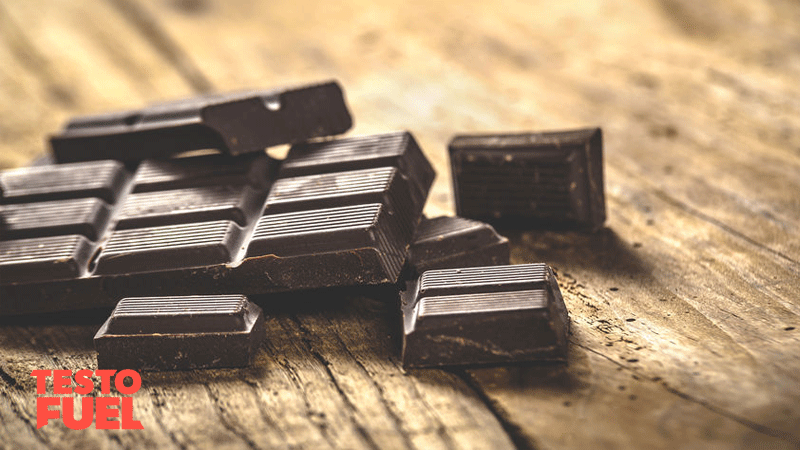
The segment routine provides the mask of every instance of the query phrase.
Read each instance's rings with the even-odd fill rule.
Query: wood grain
[[[791,1],[608,0],[597,2],[501,2],[352,1],[320,3],[305,1],[109,0],[105,3],[40,0],[0,4],[0,168],[21,165],[44,149],[43,138],[72,114],[123,108],[197,92],[278,85],[335,77],[344,84],[356,122],[355,135],[406,128],[414,132],[439,173],[425,212],[431,215],[453,212],[445,145],[454,133],[554,129],[598,125],[604,127],[608,228],[594,235],[547,232],[510,232],[514,262],[549,262],[556,270],[573,323],[568,366],[530,365],[470,369],[401,371],[397,361],[397,313],[392,304],[368,299],[309,299],[309,305],[269,313],[269,339],[255,365],[248,369],[147,374],[133,406],[145,432],[72,431],[55,424],[36,430],[33,368],[94,368],[91,339],[102,318],[63,318],[51,323],[4,323],[0,329],[0,447],[27,448],[595,448],[800,448],[800,238],[800,28],[800,6]]]

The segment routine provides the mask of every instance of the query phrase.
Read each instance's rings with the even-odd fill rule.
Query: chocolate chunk
[[[412,135],[405,131],[377,135],[363,136],[320,142],[296,144],[292,146],[280,169],[280,177],[290,177],[388,166],[397,167],[402,175],[407,178],[414,189],[415,201],[424,203],[435,176],[435,172]]]
[[[116,229],[138,228],[172,224],[226,220],[233,221],[244,227],[253,217],[260,214],[266,195],[266,191],[258,191],[246,185],[232,186],[221,186],[208,186],[162,191],[135,193],[128,196],[122,205],[117,224]]]
[[[76,235],[65,235],[4,241],[0,241],[0,279],[2,283],[35,281],[43,278],[53,280],[78,277],[84,273],[94,247],[84,236]],[[10,298],[0,295],[3,305]],[[27,301],[30,299],[19,299],[19,301]]]
[[[423,219],[417,228],[414,239],[408,250],[408,262],[414,274],[419,274],[432,269],[454,268],[497,265],[510,265],[510,252],[508,240],[496,232],[492,226],[482,222],[456,217],[439,217],[431,219]]]
[[[602,134],[599,128],[559,132],[455,136],[449,146],[457,213],[461,216],[486,221],[500,227],[595,230],[602,227],[606,217],[604,194],[602,152]]]
[[[404,328],[402,359],[404,367],[416,367],[502,363],[533,360],[566,360],[569,319],[556,279],[551,269],[545,264],[516,265],[433,270],[425,272],[418,280],[410,282],[406,291],[401,293]]]
[[[92,162],[33,167],[14,169],[0,172],[0,187],[2,191],[2,197],[0,203],[7,204],[89,197],[96,197],[102,199],[108,203],[114,203],[128,177],[122,163],[115,161],[98,161]]]
[[[218,295],[213,296],[151,297],[125,298],[119,302],[109,318],[95,335],[94,341],[99,369],[174,370],[246,366],[250,364],[265,335],[262,310],[243,295]]]
[[[13,239],[78,234],[85,236],[92,241],[96,241],[105,229],[111,211],[109,205],[97,198],[83,198],[24,204],[0,205],[0,216],[4,225],[2,231],[2,239]]]
[[[276,165],[264,154],[233,157],[222,155],[210,155],[162,160],[146,160],[140,164],[135,176],[133,193],[158,191],[201,186],[235,185],[248,184],[259,190],[269,188],[269,182],[274,176]]]
[[[231,261],[242,244],[243,234],[242,229],[233,222],[223,220],[211,222],[193,223],[133,229],[117,230],[113,233],[109,241],[104,245],[97,261],[96,274],[120,274],[223,264]]]
[[[334,81],[300,87],[211,95],[159,104],[136,110],[77,118],[70,121],[61,133],[52,136],[50,142],[57,161],[62,162],[108,159],[135,161],[151,158],[161,158],[180,152],[201,149],[220,149],[232,155],[262,151],[266,147],[303,141],[312,138],[341,134],[353,126],[341,87]]]

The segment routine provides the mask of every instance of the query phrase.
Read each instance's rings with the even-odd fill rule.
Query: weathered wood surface
[[[655,0],[583,2],[325,2],[292,1],[110,0],[106,2],[35,0],[0,3],[0,167],[20,166],[44,150],[44,135],[57,129],[69,115],[138,106],[145,102],[206,91],[268,86],[335,77],[345,85],[359,134],[407,128],[413,131],[440,173],[426,211],[432,215],[452,212],[445,144],[454,132],[558,129],[599,124],[605,129],[608,228],[597,234],[530,232],[511,234],[514,262],[546,261],[556,268],[573,322],[569,366],[532,365],[461,370],[400,370],[397,360],[397,311],[375,300],[351,299],[322,309],[270,311],[268,340],[255,366],[249,369],[147,374],[134,402],[135,417],[142,420],[145,431],[73,431],[56,424],[36,430],[33,369],[95,367],[91,339],[102,318],[62,318],[59,323],[4,322],[0,328],[0,448],[508,448],[800,448],[800,83],[800,5],[790,0],[726,1]]]

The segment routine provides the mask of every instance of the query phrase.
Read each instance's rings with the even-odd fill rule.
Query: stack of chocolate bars
[[[569,318],[553,272],[546,264],[510,265],[508,241],[491,227],[598,229],[605,219],[602,165],[602,139],[599,128],[572,132],[457,137],[449,144],[458,217],[425,218],[422,213],[435,173],[413,136],[406,131],[359,137],[334,138],[350,129],[352,122],[341,86],[332,81],[302,87],[201,97],[128,111],[74,119],[50,141],[56,163],[0,172],[0,315],[36,314],[94,308],[114,308],[95,338],[99,368],[158,370],[240,366],[249,364],[264,337],[263,311],[270,312],[272,294],[345,287],[390,287],[401,295],[386,295],[404,321],[402,364],[413,367],[566,359]],[[291,143],[286,159],[276,160],[266,154],[265,147]],[[247,299],[258,294],[260,307]]]

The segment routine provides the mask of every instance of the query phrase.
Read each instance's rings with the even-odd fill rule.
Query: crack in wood
[[[202,383],[208,396],[215,408],[218,417],[223,426],[232,433],[243,441],[251,449],[257,450],[262,448],[246,435],[248,433],[243,432],[240,425],[235,422],[235,417],[230,417],[226,407],[222,403],[219,397],[213,391],[207,383]]]
[[[371,374],[357,357],[349,350],[347,346],[341,338],[338,333],[334,333],[338,341],[341,345],[345,352],[356,364],[356,365],[366,376],[379,393],[381,402],[384,406],[397,431],[400,433],[404,442],[408,448],[415,448],[410,438],[410,433],[407,432],[402,425],[402,420],[391,407],[385,393],[384,389],[374,378],[373,374]],[[332,326],[331,322],[328,318],[328,325]],[[308,332],[305,328],[303,332]]]
[[[329,432],[326,423],[321,423],[317,420],[313,420],[314,416],[313,409],[308,397],[305,389],[295,368],[291,366],[287,359],[281,358],[276,358],[277,364],[285,370],[290,380],[295,386],[302,397],[305,408],[305,416],[310,420],[308,421],[317,428],[322,436],[332,448],[336,448],[336,444]]]
[[[355,414],[358,411],[355,405],[341,387],[331,369],[331,363],[321,354],[315,349],[308,338],[309,332],[302,324],[298,318],[294,315],[290,318],[302,332],[301,339],[309,352],[323,367],[333,386],[341,397],[350,412],[349,416],[356,430],[362,437],[371,449],[376,450],[380,448],[365,427],[356,419]]]
[[[153,414],[153,418],[161,429],[169,438],[172,443],[182,450],[186,450],[190,447],[186,442],[182,442],[174,432],[166,427],[162,419],[161,411],[165,404],[165,402],[161,397],[161,395],[155,387],[150,392],[151,401],[154,407]]]

